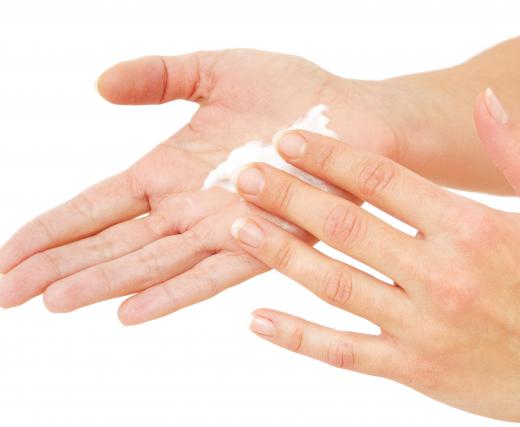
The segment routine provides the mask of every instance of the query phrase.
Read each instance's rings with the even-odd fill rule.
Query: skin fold
[[[266,309],[256,310],[251,326],[253,331],[270,342],[339,367],[398,381],[447,404],[481,415],[520,422],[520,277],[519,266],[520,214],[498,211],[449,192],[387,158],[353,148],[333,139],[304,131],[290,131],[277,142],[277,150],[288,162],[349,192],[416,228],[417,236],[405,234],[341,197],[324,192],[266,164],[253,164],[240,172],[236,183],[240,194],[248,201],[301,227],[324,242],[393,279],[392,285],[327,256],[263,218],[250,216],[238,219],[232,226],[232,232],[243,249],[265,264],[287,275],[329,303],[370,320],[382,329],[378,336],[333,330],[284,313]],[[509,120],[490,91],[477,97],[475,120],[483,145],[520,197],[520,125]]]
[[[492,86],[510,113],[519,105],[520,39],[514,39],[497,46],[462,64],[443,70],[380,81],[349,80],[334,75],[306,60],[293,56],[243,49],[214,52],[199,52],[173,57],[151,56],[118,64],[103,73],[99,80],[99,92],[107,101],[119,104],[157,104],[183,99],[199,103],[199,109],[188,124],[127,169],[84,191],[73,199],[39,216],[16,232],[0,250],[0,305],[5,308],[15,306],[41,294],[50,311],[66,312],[110,298],[128,296],[119,309],[119,317],[124,324],[136,324],[159,317],[208,298],[269,268],[232,238],[229,230],[234,221],[250,214],[273,220],[271,214],[223,190],[198,191],[208,172],[225,159],[231,150],[252,139],[270,139],[275,131],[288,125],[314,105],[322,103],[329,107],[330,126],[349,146],[388,158],[440,184],[501,194],[512,194],[511,186],[480,144],[469,113],[474,99],[483,87]],[[303,241],[314,242],[315,238],[302,229],[297,234]]]

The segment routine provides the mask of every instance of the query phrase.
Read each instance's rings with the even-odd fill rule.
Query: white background
[[[303,55],[338,75],[375,79],[447,66],[463,60],[498,41],[520,34],[520,3],[516,1],[442,1],[430,2],[380,1],[332,2],[202,1],[3,1],[0,8],[0,240],[5,240],[17,227],[37,214],[70,197],[83,188],[124,168],[183,125],[196,108],[184,101],[153,107],[120,107],[107,104],[94,92],[95,77],[105,68],[121,60],[148,54],[178,54],[200,49],[248,47]],[[65,316],[47,313],[39,298],[22,307],[0,312],[0,426],[347,426],[494,426],[502,423],[470,415],[438,403],[395,383],[335,369],[264,343],[248,331],[249,313],[259,306],[273,307],[339,328],[375,332],[369,323],[328,306],[293,283],[272,272],[225,292],[212,300],[139,327],[121,327],[116,317],[117,300],[99,304]],[[520,205],[516,200],[471,195],[494,206],[516,211]]]

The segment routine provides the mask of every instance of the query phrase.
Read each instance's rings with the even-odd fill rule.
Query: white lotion
[[[297,177],[314,186],[326,191],[334,191],[332,186],[319,179],[314,177],[303,171],[298,169],[285,161],[277,152],[272,143],[261,140],[253,140],[231,151],[226,160],[209,173],[204,182],[202,190],[214,187],[219,187],[231,192],[236,192],[234,181],[235,174],[248,164],[255,162],[263,162]],[[280,130],[274,134],[293,129],[298,129],[305,130],[321,134],[330,137],[337,138],[337,134],[332,130],[327,127],[329,120],[324,113],[327,108],[324,104],[319,104],[310,109],[305,115],[294,122],[291,126]]]

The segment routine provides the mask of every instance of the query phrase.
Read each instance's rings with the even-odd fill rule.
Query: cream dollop
[[[305,115],[298,119],[291,125],[276,132],[270,142],[266,142],[262,140],[255,140],[247,142],[243,145],[231,151],[226,160],[209,173],[204,182],[202,189],[207,189],[215,187],[219,187],[231,192],[237,192],[234,183],[234,178],[241,169],[248,164],[255,162],[263,162],[297,177],[314,186],[326,191],[333,191],[334,187],[317,178],[316,178],[286,162],[277,152],[272,142],[282,133],[289,130],[296,129],[306,130],[327,136],[337,138],[337,133],[328,128],[329,118],[324,114],[327,108],[324,104],[319,104],[311,108]]]

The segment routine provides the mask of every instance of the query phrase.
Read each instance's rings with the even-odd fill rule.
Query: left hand
[[[264,219],[252,216],[236,220],[232,229],[242,248],[265,264],[293,278],[325,301],[363,317],[380,326],[382,334],[375,336],[334,330],[273,310],[262,309],[255,312],[252,328],[258,335],[278,345],[340,367],[392,379],[458,408],[495,418],[520,421],[520,253],[520,218],[518,214],[497,211],[442,189],[389,159],[350,147],[333,139],[306,132],[293,131],[283,135],[277,145],[280,154],[290,163],[367,201],[417,229],[415,238],[403,233],[344,199],[318,190],[280,171],[263,164],[256,164],[240,172],[236,184],[246,200],[299,226],[326,243],[372,267],[395,281],[390,285],[325,255]],[[520,196],[520,127],[509,121],[492,92],[478,97],[475,114],[478,131],[491,157]]]
[[[0,308],[17,306],[42,293],[47,307],[54,312],[68,312],[87,305],[116,297],[129,296],[120,306],[119,317],[124,324],[136,324],[165,315],[210,297],[265,270],[265,266],[241,250],[229,234],[229,226],[236,217],[245,215],[249,207],[235,195],[218,188],[202,192],[198,191],[208,173],[227,157],[230,151],[252,139],[269,140],[275,131],[288,125],[315,104],[328,104],[332,128],[341,135],[369,150],[388,156],[398,151],[393,119],[388,114],[396,114],[395,94],[383,84],[350,81],[336,76],[310,62],[294,56],[242,49],[200,52],[170,57],[151,56],[118,64],[101,75],[98,86],[100,93],[109,101],[120,104],[156,104],[181,99],[197,102],[200,106],[188,124],[126,170],[84,191],[69,201],[39,216],[24,226],[0,248],[0,273],[6,274],[0,281]]]

